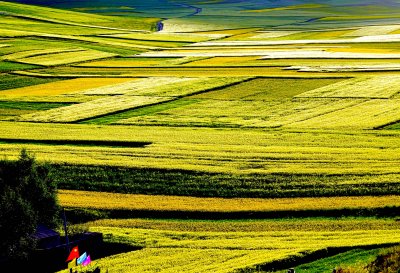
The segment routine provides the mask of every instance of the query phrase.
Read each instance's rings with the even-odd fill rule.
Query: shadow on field
[[[51,273],[59,271],[67,268],[67,263],[65,260],[68,255],[67,249],[59,247],[61,248],[45,249],[37,250],[30,254],[29,258],[26,260],[5,260],[0,259],[0,264],[1,272],[30,272]],[[103,242],[100,244],[87,244],[79,242],[77,244],[81,253],[86,252],[90,254],[93,261],[104,257],[143,249],[141,247],[131,246],[131,245],[120,243]],[[73,247],[76,244],[72,244]]]
[[[105,210],[91,209],[71,208],[67,210],[67,218],[72,223],[82,223],[102,219],[118,219],[141,218],[166,219],[185,219],[208,220],[264,219],[289,218],[329,217],[337,218],[354,216],[355,217],[400,217],[400,209],[396,206],[388,206],[383,208],[347,209],[315,210],[293,210],[271,211],[250,211],[228,212],[188,211],[158,210]]]

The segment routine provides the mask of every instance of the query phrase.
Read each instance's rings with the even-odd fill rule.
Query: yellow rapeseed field
[[[400,196],[386,196],[376,197],[372,196],[352,197],[330,197],[308,198],[282,198],[278,199],[236,198],[206,198],[190,197],[168,196],[160,196],[125,194],[66,190],[65,190],[61,190],[57,193],[62,206],[73,208],[114,209],[132,210],[185,211],[229,212],[246,211],[271,211],[300,210],[320,210],[364,208],[381,208],[387,206],[400,206]]]
[[[258,266],[275,261],[302,257],[313,252],[331,247],[352,247],[384,244],[400,242],[400,236],[397,231],[399,224],[391,220],[364,219],[360,220],[348,219],[304,219],[233,221],[204,221],[124,219],[120,220],[102,220],[88,223],[89,230],[100,232],[107,235],[107,240],[143,247],[142,250],[119,254],[94,261],[95,265],[110,272],[205,272],[234,272],[241,269],[248,269],[257,270]]]

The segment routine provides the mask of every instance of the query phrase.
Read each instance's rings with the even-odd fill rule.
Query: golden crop
[[[49,83],[8,90],[0,92],[0,97],[3,99],[8,98],[12,98],[29,97],[33,96],[38,97],[54,96],[64,94],[68,94],[77,92],[92,88],[98,88],[98,87],[111,85],[134,80],[129,78],[77,78],[79,79],[74,79],[58,81]]]
[[[126,210],[186,211],[227,212],[265,211],[308,210],[323,210],[365,208],[381,208],[387,206],[400,206],[400,196],[388,196],[376,197],[372,196],[352,197],[329,197],[307,198],[298,198],[294,199],[290,198],[269,199],[245,198],[210,198],[167,196],[140,195],[82,191],[60,190],[58,195],[61,205],[65,207],[76,208],[108,209],[115,210],[121,209]]]
[[[302,129],[300,134],[298,130],[255,130],[202,128],[196,130],[190,128],[115,126],[44,124],[1,122],[0,138],[38,139],[67,139],[144,141],[154,143],[144,148],[90,147],[20,144],[2,144],[1,156],[17,157],[22,146],[36,154],[38,159],[56,162],[64,162],[78,164],[97,164],[104,165],[192,170],[230,173],[293,173],[334,174],[357,174],[370,175],[372,180],[376,176],[392,174],[394,177],[383,180],[389,182],[398,180],[400,155],[399,151],[400,143],[399,133],[392,131],[344,131],[340,133],[333,131],[322,131]],[[356,179],[366,183],[371,180],[363,178]]]
[[[103,220],[89,223],[90,230],[101,232],[107,235],[108,240],[127,243],[132,245],[145,247],[141,250],[120,254],[98,260],[94,262],[103,269],[113,272],[234,272],[238,269],[250,268],[256,269],[258,265],[287,258],[300,257],[308,253],[329,247],[358,246],[375,245],[400,242],[400,236],[396,230],[399,224],[389,220],[362,219],[366,221],[348,219],[319,220],[315,219],[243,221],[209,221],[139,220]],[[229,225],[236,226],[237,230],[232,229]],[[240,231],[240,227],[244,227],[246,231]],[[146,227],[136,227],[144,224]],[[179,225],[179,229],[173,228]]]

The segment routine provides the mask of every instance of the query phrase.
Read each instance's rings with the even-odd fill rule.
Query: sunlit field
[[[103,270],[118,272],[280,272],[290,267],[299,268],[299,272],[331,272],[334,267],[363,268],[391,246],[399,244],[400,140],[400,4],[366,4],[360,0],[327,2],[287,1],[157,1],[57,1],[20,1],[0,3],[0,156],[5,160],[15,160],[23,147],[51,166],[53,178],[57,184],[59,200],[78,229],[102,232],[106,242],[129,245],[141,250],[105,257],[94,262]]]

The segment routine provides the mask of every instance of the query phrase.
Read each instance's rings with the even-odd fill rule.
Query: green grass
[[[300,175],[286,173],[269,175],[245,175],[184,171],[182,170],[145,169],[99,166],[55,165],[54,177],[60,189],[75,189],[126,193],[145,194],[198,196],[209,197],[285,197],[340,196],[382,195],[397,194],[400,189],[400,183],[391,182],[391,177],[363,175],[359,176],[345,175]],[[381,179],[388,182],[375,183],[366,182]]]
[[[53,103],[33,102],[28,102],[8,101],[0,101],[0,109],[8,109],[29,110],[47,110],[51,109],[66,106],[71,104],[65,103]]]
[[[300,265],[295,267],[296,272],[303,273],[331,273],[334,268],[344,268],[358,266],[365,266],[369,263],[373,261],[376,257],[382,250],[379,248],[367,250],[363,249],[355,249],[330,257],[325,258],[309,263]],[[284,273],[284,271],[280,272]]]
[[[12,62],[4,61],[0,61],[0,72],[9,72],[17,70],[25,70],[32,69],[40,67],[35,65],[24,64]]]
[[[41,84],[62,80],[62,78],[40,78],[24,76],[19,76],[8,74],[2,74],[0,78],[0,96],[1,94],[1,90],[5,90],[17,88],[34,85]]]
[[[400,122],[393,124],[386,127],[385,128],[385,129],[394,130],[400,130]]]

